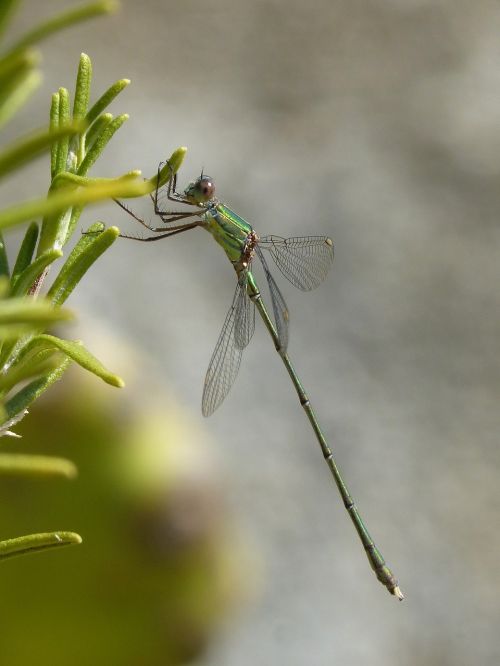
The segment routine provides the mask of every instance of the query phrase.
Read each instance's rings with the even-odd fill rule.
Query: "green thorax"
[[[242,218],[230,209],[221,203],[209,205],[206,212],[201,216],[205,224],[206,231],[209,231],[217,242],[223,249],[231,262],[235,263],[240,260],[245,246],[245,242],[248,236],[252,231],[252,227]]]

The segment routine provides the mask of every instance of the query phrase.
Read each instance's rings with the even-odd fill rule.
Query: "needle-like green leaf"
[[[39,455],[31,455],[12,453],[0,453],[0,475],[14,475],[17,477],[61,477],[69,479],[74,479],[77,475],[77,469],[75,464],[71,461],[65,458]]]
[[[35,249],[38,236],[38,226],[36,222],[32,222],[29,226],[27,230],[19,250],[12,274],[12,284],[15,284],[20,274],[30,265]]]
[[[41,76],[39,72],[35,71],[24,71],[16,74],[15,80],[9,82],[9,85],[4,85],[0,92],[0,127],[4,125],[24,104],[27,99],[31,95],[41,82]]]
[[[80,59],[76,82],[73,109],[73,119],[77,121],[83,119],[87,112],[90,95],[90,90],[92,75],[92,66],[91,61],[88,55],[82,52]]]
[[[0,35],[4,32],[14,11],[19,0],[1,0],[0,5]]]
[[[36,280],[43,272],[45,268],[63,255],[62,251],[58,249],[51,249],[41,255],[32,263],[25,268],[19,275],[12,287],[12,294],[15,296],[20,296],[26,294],[34,284]]]
[[[60,139],[65,139],[82,131],[84,125],[72,123],[70,125],[58,127],[53,130],[44,130],[35,132],[30,136],[14,143],[0,152],[0,177],[15,170],[44,152],[50,146],[58,143]]]
[[[104,227],[100,222],[89,227],[88,234],[81,237],[58,274],[47,295],[55,305],[61,305],[68,297],[90,267],[101,255],[119,236],[119,230],[115,227],[111,227],[103,231]]]
[[[127,176],[113,180],[90,182],[82,188],[66,187],[50,194],[46,202],[39,206],[38,210],[42,209],[45,216],[38,248],[38,254],[42,253],[49,248],[62,246],[67,238],[67,232],[72,218],[65,218],[64,214],[70,213],[69,208],[83,206],[88,203],[104,199],[133,196],[140,196],[152,190],[151,186],[144,181]],[[0,230],[2,227],[2,216],[0,212]],[[58,216],[54,213],[62,214]]]
[[[23,388],[6,402],[4,406],[9,419],[13,418],[22,413],[46,390],[54,383],[60,379],[71,362],[71,359],[65,357],[52,371],[33,381]]]
[[[72,320],[74,316],[70,310],[54,307],[50,301],[45,299],[37,299],[26,297],[21,298],[9,298],[0,302],[0,325],[23,324],[34,326],[45,326],[59,322]]]
[[[8,393],[18,384],[28,379],[32,379],[40,375],[45,375],[55,369],[60,359],[60,355],[54,347],[43,346],[42,342],[40,348],[31,349],[31,353],[27,353],[23,354],[25,348],[29,346],[29,342],[19,353],[6,372],[0,374],[0,393],[4,396]],[[32,328],[28,334],[33,333]]]
[[[87,112],[90,96],[90,92],[92,76],[92,65],[89,56],[82,52],[80,59],[75,89],[73,108],[73,119],[76,121],[83,121]],[[76,167],[83,161],[85,154],[85,133],[81,132],[78,138],[73,139],[72,145],[77,147],[77,152]]]
[[[62,29],[85,20],[104,14],[109,14],[115,11],[119,7],[118,3],[112,0],[101,0],[101,1],[81,6],[63,13],[45,22],[26,34],[11,48],[10,53],[23,49],[27,46],[37,43],[54,33]]]
[[[59,98],[59,103],[58,118],[59,128],[64,127],[70,123],[70,102],[69,93],[66,88],[61,87],[58,92]],[[67,169],[69,141],[69,137],[63,136],[58,142],[58,149],[56,163],[56,174]]]
[[[128,182],[133,182],[140,177],[142,171],[134,170],[114,178],[103,178],[98,177],[94,178],[85,176],[81,176],[67,172],[62,172],[55,178],[53,183],[54,189],[60,186],[66,185],[81,186],[86,187],[97,184],[106,184],[115,183],[118,181]]]
[[[124,88],[130,84],[130,79],[120,79],[113,84],[97,101],[87,113],[86,120],[89,124],[93,123],[104,110]]]
[[[113,120],[113,115],[110,113],[103,113],[93,122],[89,128],[86,133],[86,144],[87,148],[91,147],[99,135],[103,132],[105,127]]]
[[[107,370],[96,357],[95,357],[78,341],[63,340],[55,336],[43,334],[35,337],[28,343],[31,346],[41,343],[49,346],[51,345],[61,351],[81,366],[97,376],[110,385],[121,388],[125,385],[121,378]]]
[[[10,275],[7,255],[3,236],[0,232],[0,276],[8,276]]]
[[[32,70],[40,63],[40,54],[35,49],[26,49],[9,56],[0,56],[0,86],[5,86],[13,74],[22,70]]]
[[[182,164],[187,151],[187,147],[180,147],[174,151],[160,171],[158,186],[160,187],[170,180],[171,175],[176,173]],[[148,181],[153,189],[157,188],[158,174],[154,174]]]
[[[33,329],[33,324],[21,324],[13,323],[11,324],[0,324],[0,339],[3,343],[2,348],[2,353],[7,350],[10,353],[14,347],[16,342],[18,339],[31,333]]]
[[[81,176],[86,176],[89,170],[103,151],[107,144],[116,132],[129,117],[128,114],[121,114],[115,118],[106,125],[90,147],[85,157],[79,167],[77,173]]]
[[[10,557],[22,555],[44,550],[82,543],[82,538],[76,533],[65,531],[58,531],[56,532],[32,534],[6,540],[0,542],[0,560],[6,559]]]
[[[4,275],[0,276],[0,301],[8,297],[10,293],[10,280],[8,276],[7,275]]]
[[[49,130],[53,132],[59,129],[59,92],[52,93],[50,113]],[[57,175],[57,164],[59,149],[57,142],[51,145],[51,180]]]
[[[105,199],[137,197],[151,192],[154,188],[149,182],[139,180],[117,179],[104,183],[100,182],[80,189],[66,188],[43,198],[37,199],[13,206],[0,212],[0,229],[7,228],[31,219],[54,214],[62,211],[71,206],[85,205]]]
[[[45,329],[52,324],[73,319],[74,315],[71,311],[54,306],[47,300],[24,297],[22,298],[10,298],[0,302],[0,338],[3,342],[0,355],[0,368],[4,365],[17,347],[18,351],[15,360],[22,355],[23,350],[27,345],[20,349],[17,343],[19,339],[35,332]]]

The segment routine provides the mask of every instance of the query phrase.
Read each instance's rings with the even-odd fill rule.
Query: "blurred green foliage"
[[[36,453],[41,447],[56,459],[69,454],[78,467],[79,477],[70,485],[56,479],[49,484],[42,479],[5,477],[0,485],[0,520],[3,530],[22,529],[28,533],[49,516],[55,524],[77,524],[86,536],[80,549],[4,562],[2,584],[0,663],[17,666],[35,663],[41,666],[110,666],[166,666],[187,663],[202,652],[211,636],[241,595],[244,562],[247,558],[228,529],[224,507],[205,437],[172,398],[157,385],[145,399],[132,389],[124,393],[112,392],[86,374],[73,371],[38,402],[18,428],[24,439],[10,443],[14,454]],[[111,344],[123,355],[114,361],[126,368],[132,384],[136,383],[133,368],[143,366],[130,349],[120,350],[114,338]]]

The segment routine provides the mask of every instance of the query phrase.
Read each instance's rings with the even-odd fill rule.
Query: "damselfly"
[[[309,399],[287,353],[288,341],[289,315],[285,301],[270,271],[265,254],[270,254],[281,273],[296,287],[305,291],[313,290],[325,279],[333,260],[333,241],[326,236],[313,236],[286,238],[271,236],[259,237],[251,225],[216,198],[214,180],[203,173],[181,193],[176,191],[177,176],[172,172],[168,183],[161,188],[157,186],[153,198],[154,212],[163,221],[160,227],[151,226],[120,202],[116,201],[126,212],[155,235],[142,237],[120,234],[124,238],[142,241],[156,241],[199,227],[208,231],[222,248],[236,272],[237,283],[234,295],[206,374],[202,400],[202,411],[205,416],[212,414],[223,402],[236,378],[244,349],[251,340],[255,326],[255,307],[258,310],[293,383],[300,402],[306,413],[326,461],[365,550],[371,566],[380,582],[401,601],[403,596],[397,581],[374,543],[346,486],[330,448],[321,430]],[[261,262],[269,289],[273,314],[272,318],[264,302],[253,272],[255,258]],[[189,210],[168,210],[164,208],[164,194],[169,201],[190,206]],[[159,184],[162,163],[157,173]]]

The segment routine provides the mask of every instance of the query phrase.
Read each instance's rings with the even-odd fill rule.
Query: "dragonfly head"
[[[215,186],[211,177],[202,173],[195,181],[190,183],[186,188],[184,192],[184,197],[193,204],[202,206],[214,198],[215,192]]]

